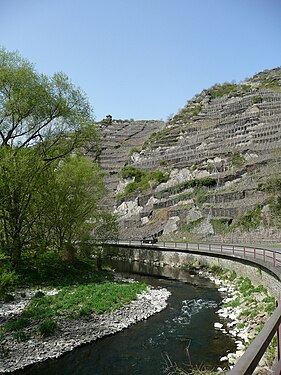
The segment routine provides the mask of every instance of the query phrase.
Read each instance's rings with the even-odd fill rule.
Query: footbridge
[[[114,246],[131,249],[148,249],[152,251],[160,251],[204,255],[204,256],[225,258],[259,267],[274,276],[277,280],[281,282],[281,249],[266,248],[255,246],[238,245],[232,244],[210,243],[169,242],[169,241],[152,243],[150,244],[143,241],[133,240],[119,240],[109,245]],[[261,331],[247,349],[232,369],[227,373],[230,375],[248,375],[253,373],[266,350],[275,335],[277,335],[277,360],[272,371],[272,375],[281,375],[281,313],[280,294],[276,302],[276,308],[272,315],[266,323]]]

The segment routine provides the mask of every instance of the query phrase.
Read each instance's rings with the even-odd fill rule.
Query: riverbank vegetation
[[[69,319],[75,319],[94,314],[100,314],[117,309],[137,298],[137,294],[147,289],[144,283],[133,283],[115,279],[112,272],[106,270],[98,271],[95,260],[78,260],[69,266],[61,259],[50,254],[31,266],[26,264],[18,269],[14,276],[13,288],[6,289],[6,302],[16,307],[13,317],[8,317],[0,330],[0,341],[4,339],[6,335],[11,334],[18,341],[24,341],[37,332],[44,337],[53,334],[58,327],[57,318],[62,317]],[[22,311],[17,310],[17,304],[26,304]]]

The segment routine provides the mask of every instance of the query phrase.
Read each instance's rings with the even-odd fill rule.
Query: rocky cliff
[[[120,223],[120,238],[139,238],[156,233],[166,238],[202,239],[244,241],[281,240],[279,231],[281,207],[281,172],[280,168],[281,150],[281,67],[259,73],[239,84],[226,83],[204,90],[187,103],[183,108],[166,123],[158,121],[111,121],[101,126],[104,141],[100,158],[101,164],[108,173],[106,181],[110,191],[112,201],[107,200],[107,204],[114,204]]]

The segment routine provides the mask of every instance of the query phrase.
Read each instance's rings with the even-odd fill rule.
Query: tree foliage
[[[37,73],[31,64],[14,52],[9,52],[2,48],[0,52],[0,251],[11,259],[15,266],[20,260],[23,252],[35,254],[41,250],[52,249],[58,251],[73,250],[75,244],[82,237],[91,231],[98,213],[98,202],[103,193],[102,175],[95,163],[83,156],[81,146],[87,143],[97,144],[98,136],[93,121],[91,108],[85,94],[73,85],[65,74],[57,73],[50,77]]]
[[[104,192],[101,171],[91,160],[84,157],[71,156],[59,164],[56,169],[52,169],[48,174],[48,178],[45,187],[41,196],[41,204],[44,213],[42,218],[44,222],[44,229],[52,243],[53,247],[64,250],[67,256],[71,256],[71,252],[74,251],[73,244],[89,235],[99,215],[98,203]]]
[[[42,169],[43,162],[32,149],[25,148],[15,153],[10,147],[2,146],[0,149],[0,244],[5,253],[10,256],[15,260],[20,257],[21,249],[32,241],[33,228],[36,224],[39,213],[37,210],[37,204],[42,184],[42,173],[39,173]]]
[[[16,53],[6,51],[3,47],[0,51],[0,145],[20,148],[37,145],[43,154],[45,159],[66,155],[84,139],[84,131],[92,122],[92,113],[91,108],[85,95],[79,88],[75,88],[67,76],[62,73],[56,73],[50,78],[45,75],[37,73],[32,65]]]

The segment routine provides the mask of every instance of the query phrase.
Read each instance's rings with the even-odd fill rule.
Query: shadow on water
[[[191,360],[192,366],[206,366],[210,368],[216,368],[221,365],[219,358],[236,349],[232,338],[214,329],[214,325],[219,319],[216,313],[221,302],[221,296],[214,284],[209,280],[179,269],[168,267],[153,267],[145,264],[109,261],[110,266],[127,277],[133,277],[138,280],[146,282],[155,287],[165,287],[173,293],[168,299],[168,308],[148,319],[112,336],[106,337],[90,344],[78,348],[55,360],[49,360],[29,367],[24,370],[14,372],[14,374],[47,375],[61,374],[66,375],[113,375],[129,375],[133,374],[150,375],[162,374],[165,367],[163,356],[167,353],[172,362],[186,369]]]

